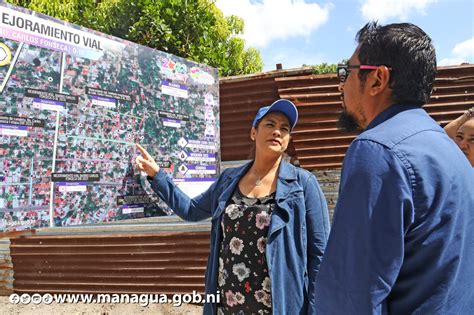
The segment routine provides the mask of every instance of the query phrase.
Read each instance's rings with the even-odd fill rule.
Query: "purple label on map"
[[[34,102],[37,103],[52,105],[65,107],[64,106],[64,102],[56,101],[52,100],[48,100],[39,98],[34,98]]]
[[[190,170],[203,170],[201,171],[207,170],[211,170],[215,171],[216,170],[216,166],[214,165],[187,165],[187,168]]]
[[[143,213],[144,211],[144,205],[142,204],[130,204],[128,205],[124,205],[120,208],[122,208],[122,213],[125,214],[134,214]]]
[[[208,153],[210,154],[202,153],[189,153],[191,157],[202,158],[214,158],[216,157],[216,153]]]
[[[200,140],[186,140],[191,144],[215,144],[208,141]]]
[[[166,118],[162,118],[163,122],[171,123],[175,123],[180,124],[181,122],[181,120],[173,119]]]
[[[214,182],[215,180],[215,178],[177,178],[172,180],[176,183],[183,182]]]
[[[102,96],[90,95],[89,97],[92,99],[98,100],[100,101],[111,102],[115,103],[116,101],[116,99],[104,97]]]
[[[56,182],[56,185],[61,186],[87,186],[88,183],[86,182]]]
[[[121,208],[128,208],[126,209],[135,208],[141,208],[145,206],[145,204],[125,204],[121,206],[123,207]]]
[[[28,127],[27,126],[11,125],[0,124],[0,129],[18,130],[27,130]]]
[[[188,87],[185,85],[180,84],[176,83],[174,83],[167,81],[162,81],[162,85],[171,87],[176,88],[183,90],[188,90]]]

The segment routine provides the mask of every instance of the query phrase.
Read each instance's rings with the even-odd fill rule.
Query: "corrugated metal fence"
[[[7,271],[9,277],[13,276],[11,266],[13,266],[14,279],[7,279],[8,284],[2,284],[10,290],[4,290],[3,294],[9,294],[12,290],[19,293],[152,293],[167,294],[200,292],[204,294],[204,277],[209,248],[210,223],[206,221],[199,223],[185,223],[179,218],[173,216],[141,220],[111,225],[40,229],[33,235],[11,237],[9,251],[6,255]]]
[[[17,232],[10,232],[0,233],[0,295],[8,295],[12,293],[13,289],[14,273],[10,250],[10,239],[13,238],[19,237],[23,235],[31,235],[35,233],[35,231],[21,231]]]
[[[0,239],[0,295],[7,295],[11,293],[13,289],[13,266],[11,262],[10,249],[10,242],[9,238],[5,237]]]
[[[265,75],[221,79],[220,90],[222,155],[222,161],[245,159],[252,145],[249,139],[249,131],[251,122],[257,109],[262,106],[270,103],[278,98],[285,98],[294,101],[300,113],[300,120],[293,133],[293,143],[296,156],[300,163],[301,167],[308,169],[324,169],[339,168],[349,145],[355,137],[355,134],[348,134],[337,130],[336,123],[341,110],[340,94],[338,90],[338,80],[335,74],[319,75],[310,74],[310,69],[304,68],[299,70],[272,72]],[[439,67],[432,96],[425,108],[433,118],[443,125],[459,116],[464,111],[474,105],[474,65],[461,65],[463,66]]]
[[[11,239],[11,256],[15,271],[14,290],[20,292],[56,293],[60,292],[93,293],[160,293],[164,294],[189,293],[194,290],[204,293],[204,275],[209,249],[209,232],[195,232],[163,233],[139,233],[119,235],[40,235]]]

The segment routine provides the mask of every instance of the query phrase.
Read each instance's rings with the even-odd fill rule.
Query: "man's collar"
[[[421,108],[421,106],[419,105],[408,104],[402,103],[397,103],[399,104],[394,104],[390,106],[385,110],[376,116],[376,118],[372,120],[364,131],[370,130],[380,124],[398,114],[404,111],[414,109]]]

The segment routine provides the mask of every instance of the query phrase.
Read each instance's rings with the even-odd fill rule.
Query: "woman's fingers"
[[[137,156],[135,162],[135,164],[139,167],[137,168],[141,171],[144,171],[144,167],[142,161],[140,161],[144,159],[143,158],[139,156]]]
[[[153,168],[153,166],[154,162],[147,160],[140,156],[137,156],[136,161],[137,165],[142,168],[144,169],[147,168]]]
[[[154,177],[159,170],[159,166],[153,161],[148,161],[150,160],[145,159],[141,156],[137,156],[135,161],[137,166],[140,172],[141,171],[147,173],[148,176]]]
[[[156,163],[155,161],[146,150],[142,146],[137,143],[136,146],[140,151],[142,155],[143,156],[137,156],[135,161],[140,171],[142,171],[146,172],[148,176],[154,177],[156,174],[160,169],[160,168]]]
[[[153,159],[150,155],[145,148],[144,148],[139,144],[137,142],[136,146],[140,151],[144,158],[148,160],[153,160]]]

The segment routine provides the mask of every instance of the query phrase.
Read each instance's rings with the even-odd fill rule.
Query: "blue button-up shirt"
[[[465,156],[437,123],[429,117],[424,110],[416,106],[396,104],[381,113],[351,145],[344,160],[341,178],[340,192],[330,236],[316,284],[316,305],[318,314],[474,314],[474,171]]]

